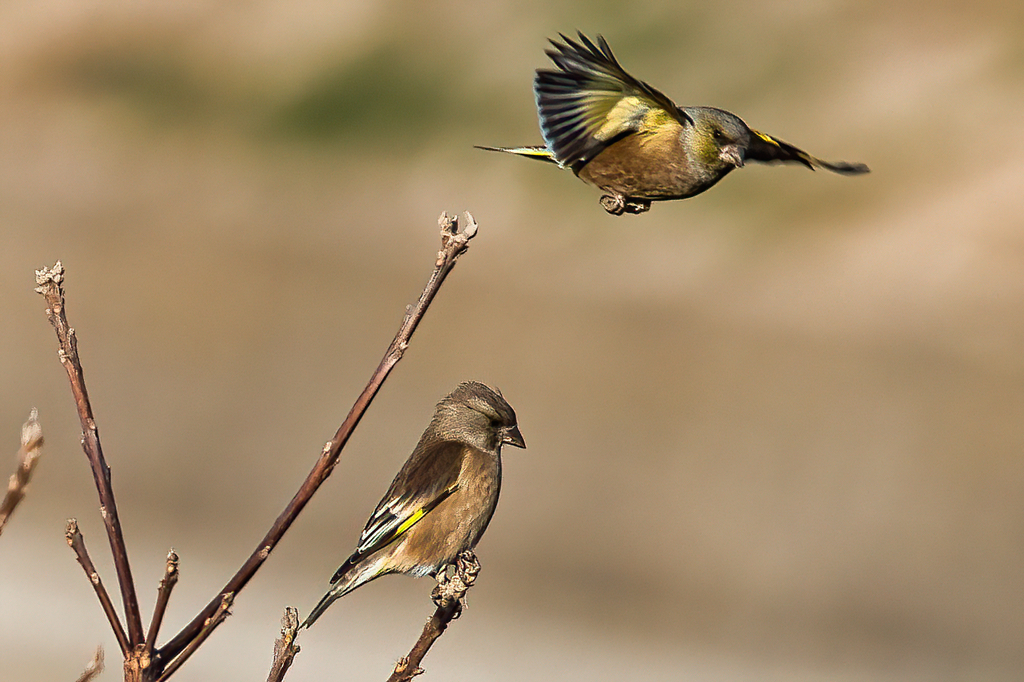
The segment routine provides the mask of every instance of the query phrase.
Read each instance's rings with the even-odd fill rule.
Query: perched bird
[[[555,49],[545,51],[558,69],[537,69],[534,88],[544,146],[510,147],[478,147],[547,161],[572,170],[579,178],[603,191],[600,204],[611,214],[647,212],[654,201],[688,198],[707,190],[733,169],[744,165],[745,161],[776,162],[790,161],[843,174],[868,173],[866,165],[824,161],[778,139],[752,129],[733,113],[712,107],[678,107],[664,94],[623,70],[605,39],[599,35],[596,44],[579,32],[579,43],[560,34],[564,42],[550,41]]]
[[[438,403],[432,419],[409,458],[402,467],[366,524],[355,550],[332,577],[330,589],[305,620],[301,627],[310,627],[334,601],[371,580],[390,573],[403,573],[418,577],[436,575],[464,551],[473,549],[486,529],[497,504],[501,480],[501,447],[505,444],[526,448],[514,410],[498,392],[479,382],[464,382]]]

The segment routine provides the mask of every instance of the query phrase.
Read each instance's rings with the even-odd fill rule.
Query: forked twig
[[[69,524],[68,538],[96,591],[126,660],[126,678],[154,680],[166,680],[179,669],[226,617],[233,599],[256,573],[313,495],[334,469],[341,451],[390,372],[401,359],[417,326],[446,278],[477,232],[477,225],[470,214],[466,213],[466,225],[460,232],[457,218],[441,214],[441,245],[433,272],[416,304],[409,308],[399,330],[378,366],[334,437],[324,447],[314,467],[298,491],[247,560],[212,601],[187,625],[161,648],[155,645],[171,590],[177,578],[177,557],[168,557],[167,573],[159,588],[157,605],[148,635],[144,637],[137,598],[111,484],[110,471],[104,459],[77,351],[77,339],[64,314],[63,267],[58,260],[53,268],[36,271],[37,291],[46,299],[48,317],[56,332],[60,347],[59,356],[68,374],[83,430],[83,447],[92,468],[124,604],[127,629],[126,633],[85,549],[81,534]]]
[[[105,461],[85,383],[83,370],[78,356],[76,331],[68,324],[64,309],[65,302],[63,288],[64,268],[58,260],[53,268],[36,271],[37,292],[46,300],[48,318],[56,333],[59,345],[59,357],[68,375],[82,428],[82,446],[90,464],[100,500],[100,508],[109,540],[125,613],[128,641],[132,647],[143,642],[142,620],[116,504],[112,488],[110,470]]]
[[[230,613],[230,609],[233,603],[234,597],[233,593],[224,593],[221,597],[218,607],[204,623],[197,635],[191,640],[184,651],[165,668],[157,679],[157,682],[163,682],[172,676],[177,670],[205,641],[213,632],[216,627],[225,620]]]

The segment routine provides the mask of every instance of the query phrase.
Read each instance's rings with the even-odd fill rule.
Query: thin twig
[[[82,445],[91,467],[99,496],[101,514],[104,520],[125,612],[128,640],[132,647],[143,642],[143,628],[136,592],[112,487],[110,470],[105,461],[77,350],[77,338],[74,330],[68,323],[64,309],[65,302],[63,288],[64,268],[58,260],[53,268],[36,271],[37,292],[44,296],[47,305],[46,314],[56,333],[59,345],[59,357],[68,375],[82,427]]]
[[[104,652],[102,646],[98,646],[96,651],[92,659],[76,682],[89,682],[98,676],[104,669]]]
[[[65,536],[69,545],[74,552],[88,579],[93,586],[102,608],[113,630],[123,655],[127,656],[131,647],[114,606],[87,551],[83,537],[78,527],[77,519],[69,519],[66,528]]]
[[[163,682],[173,675],[177,670],[205,641],[212,633],[217,626],[226,619],[230,612],[234,597],[232,593],[224,593],[221,597],[218,607],[204,623],[198,634],[191,640],[185,650],[164,669],[161,675],[157,678],[157,682]]]
[[[171,592],[179,578],[178,564],[179,558],[172,548],[168,553],[164,576],[159,582],[157,599],[151,623],[145,641],[145,646],[147,657],[151,657],[160,628],[164,617]]]
[[[391,675],[387,682],[406,682],[423,673],[423,669],[418,666],[435,641],[442,635],[459,610],[458,604],[451,604],[438,607],[425,625],[419,638],[408,655],[398,661]]]
[[[1,535],[8,519],[18,505],[25,496],[31,476],[41,454],[41,449],[43,442],[42,430],[38,422],[38,411],[33,407],[28,420],[22,427],[21,447],[17,456],[18,465],[15,473],[11,475],[6,495],[0,505],[0,533]]]
[[[266,682],[281,682],[292,663],[301,648],[294,643],[299,625],[298,611],[292,607],[286,607],[281,623],[282,624],[281,635],[275,642],[272,667]]]
[[[433,644],[445,631],[451,621],[459,617],[462,611],[466,593],[475,582],[481,566],[471,550],[463,553],[457,558],[456,563],[442,570],[438,575],[438,584],[431,596],[438,608],[425,625],[419,638],[408,655],[399,660],[387,682],[408,682],[425,671],[419,667],[422,660]]]
[[[251,555],[220,592],[236,594],[245,586],[265,561],[293,522],[337,464],[341,451],[390,372],[401,359],[415,330],[434,297],[477,231],[477,224],[470,214],[466,213],[466,227],[460,232],[458,228],[458,219],[443,213],[440,219],[441,245],[433,272],[417,303],[408,310],[399,330],[380,363],[332,440],[325,445],[317,462],[300,488]],[[171,660],[178,666],[188,647],[218,607],[220,596],[213,600],[180,632],[156,652],[154,664],[169,669]]]

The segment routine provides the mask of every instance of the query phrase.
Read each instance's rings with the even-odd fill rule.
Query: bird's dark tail
[[[300,629],[310,628],[314,623],[327,609],[333,602],[343,595],[332,589],[320,600],[300,626]]]
[[[864,163],[830,162],[817,158],[790,144],[752,129],[753,137],[745,155],[747,159],[763,162],[782,161],[794,161],[802,164],[812,169],[822,168],[839,174],[852,175],[868,173],[869,169]]]
[[[517,155],[557,164],[552,152],[544,146],[533,146],[511,147],[509,148],[475,145],[475,148],[490,151],[503,152]]]
[[[354,562],[350,559],[340,567],[332,580],[330,589],[312,610],[300,626],[300,629],[309,628],[330,606],[333,602],[369,581],[383,574],[383,572],[376,562]]]

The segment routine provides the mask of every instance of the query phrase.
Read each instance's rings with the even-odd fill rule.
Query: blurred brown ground
[[[430,270],[440,211],[474,211],[481,235],[450,280],[329,481],[234,608],[234,615],[175,680],[264,679],[283,606],[311,607],[446,390],[469,377],[498,385],[518,411],[529,450],[507,452],[503,501],[479,553],[484,567],[469,610],[426,659],[429,680],[1015,680],[1024,677],[1024,12],[1020,2],[940,3],[526,3],[416,2],[86,3],[15,1],[0,5],[0,438],[12,457],[29,407],[38,406],[48,442],[30,494],[0,539],[0,680],[74,680],[99,642],[108,650],[107,680],[119,679],[115,642],[61,534],[66,517],[77,516],[108,585],[115,584],[69,392],[31,271],[64,260],[69,302],[147,617],[168,547],[182,556],[182,575],[163,631],[169,636],[218,590],[283,507],[363,385]],[[872,175],[851,179],[794,168],[747,167],[695,200],[659,205],[642,217],[606,217],[592,189],[549,166],[478,152],[471,145],[538,143],[530,82],[548,37],[577,28],[606,35],[626,67],[685,104],[715,104],[821,157],[868,162]],[[307,636],[289,680],[381,679],[411,644],[429,610],[429,582],[388,577],[344,599]]]

